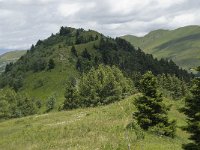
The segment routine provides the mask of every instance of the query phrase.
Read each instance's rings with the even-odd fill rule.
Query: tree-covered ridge
[[[139,49],[135,49],[131,44],[122,39],[118,38],[114,39],[110,38],[91,30],[87,31],[80,29],[76,29],[68,27],[61,27],[60,32],[56,34],[52,34],[50,37],[45,40],[39,40],[36,44],[31,46],[30,50],[15,63],[7,65],[6,70],[0,77],[0,87],[10,86],[16,90],[16,91],[23,87],[24,80],[27,76],[28,72],[36,73],[43,71],[49,71],[48,67],[53,65],[55,69],[61,66],[72,66],[76,67],[76,71],[83,73],[89,71],[93,67],[97,67],[99,64],[114,65],[118,67],[130,77],[136,72],[143,73],[150,69],[154,74],[158,74],[165,73],[174,74],[180,78],[187,80],[191,77],[186,71],[180,69],[175,63],[171,61],[167,61],[163,59],[159,60],[153,58],[152,55],[147,55]]]

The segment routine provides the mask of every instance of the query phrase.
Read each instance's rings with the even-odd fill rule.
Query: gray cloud
[[[199,11],[200,1],[196,0],[141,0],[89,0],[0,0],[0,49],[26,49],[29,48],[31,44],[36,42],[39,39],[43,39],[47,37],[52,33],[58,32],[60,26],[70,26],[79,28],[92,29],[99,31],[106,35],[114,37],[128,34],[143,35],[152,30],[160,28],[171,29],[192,24],[200,25],[200,9]]]

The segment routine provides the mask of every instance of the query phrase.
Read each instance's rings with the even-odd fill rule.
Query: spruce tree
[[[78,57],[78,55],[74,45],[73,45],[71,49],[71,53],[75,56]]]
[[[191,93],[191,95],[186,98],[185,103],[185,108],[182,109],[187,117],[188,121],[188,125],[184,129],[190,133],[190,138],[188,139],[192,140],[192,143],[191,143],[184,145],[183,146],[184,149],[189,150],[200,150],[200,78],[198,77],[193,80],[193,85],[190,91]],[[200,67],[198,67],[197,70],[198,71],[200,72]]]
[[[55,67],[55,63],[53,59],[50,59],[48,63],[48,70],[54,69]]]
[[[140,82],[143,94],[142,96],[137,99],[136,98],[135,105],[139,111],[134,114],[137,120],[139,125],[145,130],[149,130],[155,132],[160,135],[171,136],[169,137],[174,137],[175,133],[175,121],[169,122],[167,112],[170,109],[163,103],[163,99],[161,94],[157,92],[157,90],[158,86],[156,77],[150,71],[143,75],[143,76]]]
[[[63,109],[68,110],[66,109],[71,109],[78,108],[79,104],[80,106],[79,99],[79,94],[77,89],[76,84],[74,81],[70,80],[71,81],[68,81],[66,88],[65,94],[65,98],[63,106]]]

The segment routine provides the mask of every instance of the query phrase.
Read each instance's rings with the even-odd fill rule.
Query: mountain
[[[7,65],[4,73],[0,77],[0,87],[3,88],[8,86],[12,88],[16,91],[29,93],[28,94],[32,97],[45,103],[46,100],[53,94],[57,100],[57,109],[63,102],[66,81],[70,78],[78,79],[84,73],[88,71],[93,67],[97,67],[99,64],[114,65],[120,68],[125,74],[131,78],[135,78],[135,75],[139,73],[144,74],[147,70],[151,70],[155,74],[159,74],[166,73],[173,74],[188,81],[191,76],[186,71],[181,69],[172,61],[158,60],[153,58],[152,55],[147,55],[140,49],[136,49],[128,42],[120,38],[113,39],[105,36],[95,31],[90,30],[86,31],[83,29],[78,29],[67,27],[61,27],[59,32],[42,41],[41,39],[27,51],[16,63]]]
[[[149,150],[167,150],[171,149],[176,150],[182,150],[182,143],[187,143],[189,135],[185,131],[181,131],[181,127],[186,125],[187,120],[183,114],[178,111],[183,105],[183,101],[173,101],[165,99],[166,104],[172,104],[172,108],[169,114],[170,119],[177,119],[177,136],[172,139],[168,137],[156,135],[149,132],[145,132],[138,127],[133,121],[132,114],[136,109],[133,104],[134,99],[139,95],[133,95],[122,101],[105,106],[101,106],[94,108],[83,108],[69,111],[55,112],[41,115],[37,115],[0,122],[0,147],[4,150],[15,150],[16,148],[21,150],[34,149],[38,149],[47,150],[52,149],[56,150],[67,149],[76,150],[74,149],[91,150],[97,149],[108,150],[115,149],[123,150],[128,149],[129,145],[131,150],[142,150],[140,149]]]
[[[122,38],[128,41],[133,45],[136,47],[139,47],[145,51],[146,53],[151,54],[159,59],[162,58],[172,59],[175,63],[185,69],[189,70],[200,65],[200,26],[187,26],[185,27],[180,28],[173,30],[161,30],[163,29],[153,31],[143,37],[139,37],[130,35],[127,35],[120,38]]]
[[[24,50],[20,50],[22,51],[14,51],[8,52],[4,54],[0,55],[0,72],[1,74],[4,70],[7,64],[12,62],[16,62],[20,57],[26,53],[26,51]]]

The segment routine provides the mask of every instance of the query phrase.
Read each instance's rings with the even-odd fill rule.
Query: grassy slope
[[[0,148],[6,150],[15,150],[16,148],[21,150],[34,149],[38,149],[42,150],[49,149],[70,149],[76,150],[80,149],[83,150],[106,149],[128,149],[128,143],[130,143],[132,149],[139,150],[143,149],[154,150],[177,150],[181,149],[181,144],[187,142],[187,134],[178,128],[176,139],[172,139],[165,137],[160,137],[149,133],[145,133],[145,140],[138,140],[134,130],[125,130],[126,126],[132,121],[131,113],[135,111],[133,104],[133,99],[138,95],[134,95],[122,101],[112,104],[95,108],[91,108],[79,109],[70,111],[53,113],[32,116],[24,118],[8,120],[0,123]],[[181,105],[181,101],[173,102],[172,110],[169,114],[171,119],[176,118],[179,127],[185,124],[185,119],[184,115],[179,113],[177,110]]]
[[[200,65],[200,26],[186,26],[188,27],[183,27],[175,30],[169,31],[171,30],[159,30],[153,31],[143,37],[139,37],[128,35],[121,38],[123,38],[130,42],[135,46],[137,47],[141,47],[146,53],[148,53],[152,54],[158,58],[169,58],[173,60],[180,66],[186,69]]]
[[[20,58],[20,57],[26,53],[26,51],[24,50],[20,51],[14,51],[8,52],[0,56],[0,72],[4,72],[3,71],[7,63],[14,62]]]

